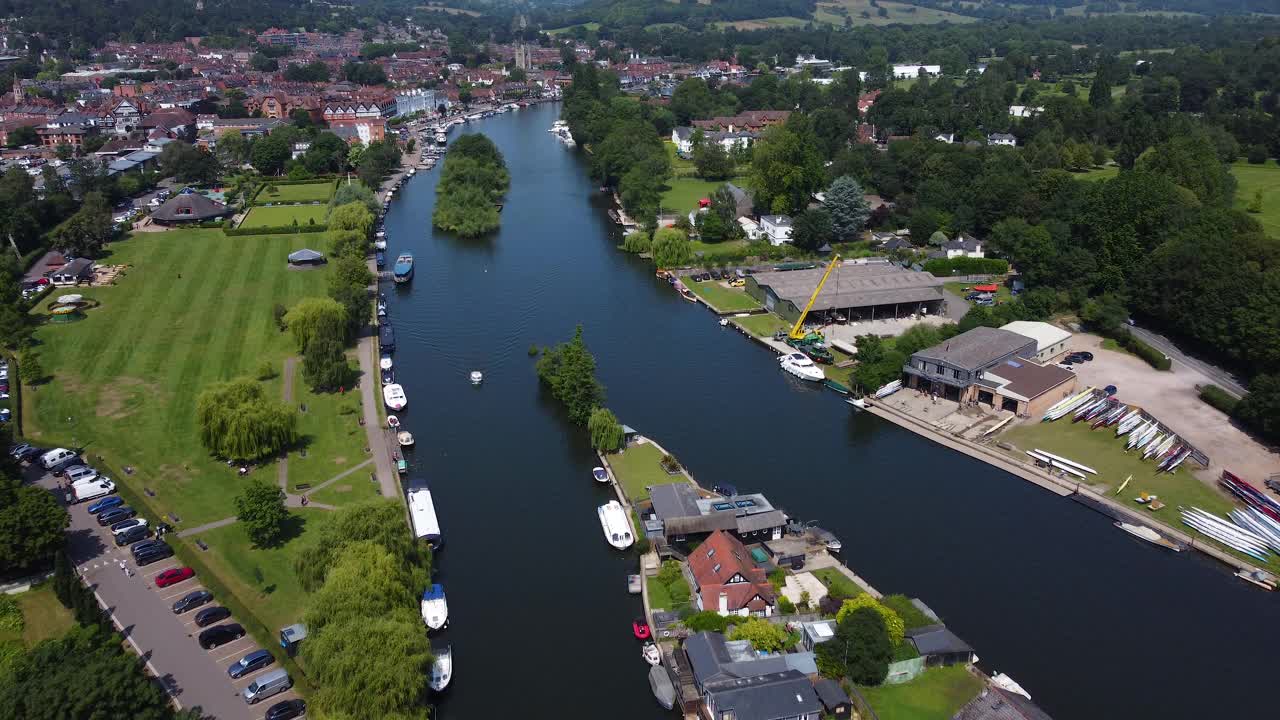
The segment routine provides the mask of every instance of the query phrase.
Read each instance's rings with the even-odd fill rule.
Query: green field
[[[1073,173],[1073,177],[1078,180],[1093,181],[1114,178],[1119,174],[1120,170],[1119,166],[1115,165],[1101,167],[1097,167],[1082,173]]]
[[[116,286],[88,289],[87,295],[102,304],[79,323],[40,326],[35,333],[50,382],[24,393],[23,415],[26,437],[44,444],[83,444],[91,455],[101,455],[110,467],[133,466],[134,474],[121,478],[140,496],[147,487],[155,492],[149,504],[182,517],[180,528],[234,515],[232,499],[246,483],[231,468],[209,457],[198,441],[194,408],[199,390],[211,383],[257,372],[264,363],[278,368],[294,350],[290,337],[277,329],[270,310],[277,302],[287,307],[303,297],[325,295],[328,270],[301,272],[287,270],[286,255],[317,240],[306,235],[226,237],[221,231],[194,229],[142,234],[112,245],[104,262],[131,266]],[[362,438],[354,450],[317,438],[308,458],[325,467],[310,477],[324,479],[338,472],[337,452],[350,459],[363,448]],[[319,432],[320,407],[302,421],[304,435]],[[249,477],[275,476],[274,462],[253,470]],[[281,397],[280,377],[267,382],[270,395]]]
[[[683,278],[683,282],[692,292],[706,300],[713,308],[725,313],[750,311],[760,309],[760,304],[739,288],[732,288],[719,281],[695,282],[688,278]]]
[[[594,31],[599,30],[600,26],[599,22],[590,22],[577,25],[569,26],[546,30],[545,32],[550,35],[556,35],[566,33],[577,27],[582,27],[589,31]]]
[[[1232,165],[1232,173],[1237,181],[1235,205],[1238,209],[1245,209],[1253,200],[1257,191],[1262,191],[1262,212],[1249,215],[1259,221],[1269,235],[1280,237],[1280,169],[1275,160],[1269,159],[1263,165],[1253,165],[1246,162],[1237,162]]]
[[[737,318],[732,321],[744,327],[749,332],[757,337],[771,337],[779,330],[785,331],[790,329],[791,325],[773,313],[763,313],[744,318]]]
[[[777,28],[792,28],[803,27],[812,20],[794,17],[769,17],[756,19],[735,21],[720,21],[711,24],[718,29],[723,29],[729,27],[744,31],[759,30]]]
[[[647,582],[650,607],[676,611],[690,605],[691,591],[682,574],[677,581],[670,586],[662,584],[657,577],[650,577]]]
[[[931,668],[909,683],[858,688],[881,720],[948,720],[963,706],[979,694],[983,686],[982,681],[961,665],[942,668]]]
[[[852,598],[865,593],[862,589],[845,575],[835,568],[822,568],[810,571],[831,591],[846,598]]]
[[[668,474],[660,465],[662,454],[651,442],[640,445],[630,446],[621,453],[610,456],[609,461],[612,471],[622,487],[627,498],[633,503],[649,498],[647,487],[663,484],[686,482],[684,474]]]
[[[722,185],[726,182],[731,182],[742,187],[745,179],[741,177],[732,178],[727,181],[711,181],[690,177],[675,177],[667,180],[667,190],[662,194],[661,203],[662,212],[677,212],[684,215],[697,208],[700,200],[704,198],[708,198]]]
[[[254,199],[255,203],[306,203],[317,202],[326,203],[331,199],[334,188],[334,182],[328,180],[314,183],[275,185],[268,183],[261,188]]]
[[[344,394],[336,393],[315,393],[302,380],[300,366],[294,378],[294,398],[296,407],[306,406],[307,411],[300,415],[299,428],[306,451],[305,457],[301,452],[290,454],[288,474],[291,491],[299,484],[308,484],[313,488],[350,468],[358,465],[371,456],[363,451],[368,439],[365,428],[358,423],[362,413],[359,394],[350,390]],[[357,489],[369,486],[368,471],[357,471],[321,491],[311,499],[331,504],[345,504],[367,498],[364,493],[348,491],[341,493],[335,489],[341,485],[354,483]],[[350,363],[354,368],[358,363],[353,356]],[[328,494],[329,499],[321,499],[323,494]]]
[[[329,209],[327,205],[287,205],[283,206],[261,207],[252,207],[239,227],[247,229],[257,228],[280,227],[295,225],[323,224],[326,220]]]
[[[717,243],[709,243],[691,239],[691,247],[696,256],[703,261],[714,262],[719,259],[740,258],[744,256],[751,244],[745,240],[733,240]]]
[[[818,3],[813,18],[819,22],[843,26],[845,15],[851,18],[853,26],[901,24],[972,23],[975,18],[946,11],[904,3],[883,1],[877,3],[878,7],[873,7],[868,0],[841,0],[831,1],[825,0]],[[885,9],[887,16],[882,17],[878,14],[879,6]],[[867,12],[870,17],[862,17],[862,12]]]
[[[0,628],[0,644],[8,642],[19,642],[29,648],[44,640],[59,637],[76,624],[72,613],[60,603],[53,592],[51,582],[31,587],[28,591],[9,596],[17,603],[22,615],[23,627],[21,631],[13,631]]]

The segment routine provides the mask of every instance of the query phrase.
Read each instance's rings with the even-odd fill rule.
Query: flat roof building
[[[943,303],[943,280],[928,273],[906,269],[883,258],[862,258],[854,260],[845,260],[832,272],[815,301],[812,311],[821,315],[839,313],[852,321],[906,316],[913,314],[940,314]],[[811,269],[761,272],[749,276],[746,282],[746,292],[770,310],[791,323],[798,319],[826,269],[820,267]]]
[[[691,484],[685,483],[669,483],[648,488],[654,513],[662,526],[662,534],[669,540],[690,535],[697,535],[722,530],[730,531],[742,539],[779,539],[786,524],[786,514],[774,507],[764,495],[757,493],[737,495],[733,497],[702,498]]]
[[[1066,350],[1066,346],[1073,334],[1068,331],[1048,323],[1032,321],[1013,321],[999,328],[1036,340],[1037,347],[1034,359],[1042,363],[1046,363]]]

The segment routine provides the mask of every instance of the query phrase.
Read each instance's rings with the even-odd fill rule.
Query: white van
[[[40,462],[42,467],[47,470],[64,461],[77,456],[75,452],[64,448],[56,448],[47,452],[40,456]]]
[[[105,496],[114,492],[116,487],[114,483],[108,480],[101,479],[95,482],[86,483],[72,486],[74,502],[81,502],[90,500]]]
[[[285,669],[277,668],[261,675],[246,687],[242,694],[246,703],[253,704],[287,690],[292,686],[292,681]]]
[[[90,467],[82,465],[66,469],[65,476],[73,485],[94,480],[98,477],[97,471]]]

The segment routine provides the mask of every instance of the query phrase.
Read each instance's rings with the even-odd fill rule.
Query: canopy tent
[[[979,292],[997,292],[999,288],[996,284],[986,284],[982,285],[977,285],[973,286],[973,290]]]
[[[79,294],[69,294],[61,296],[56,299],[56,304],[63,305],[76,305],[83,301],[83,296]]]

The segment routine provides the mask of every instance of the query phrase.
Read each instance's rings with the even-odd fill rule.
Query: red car
[[[164,571],[155,577],[155,583],[158,588],[162,588],[170,586],[195,576],[194,570],[189,567],[183,567],[181,568],[173,568]]]

